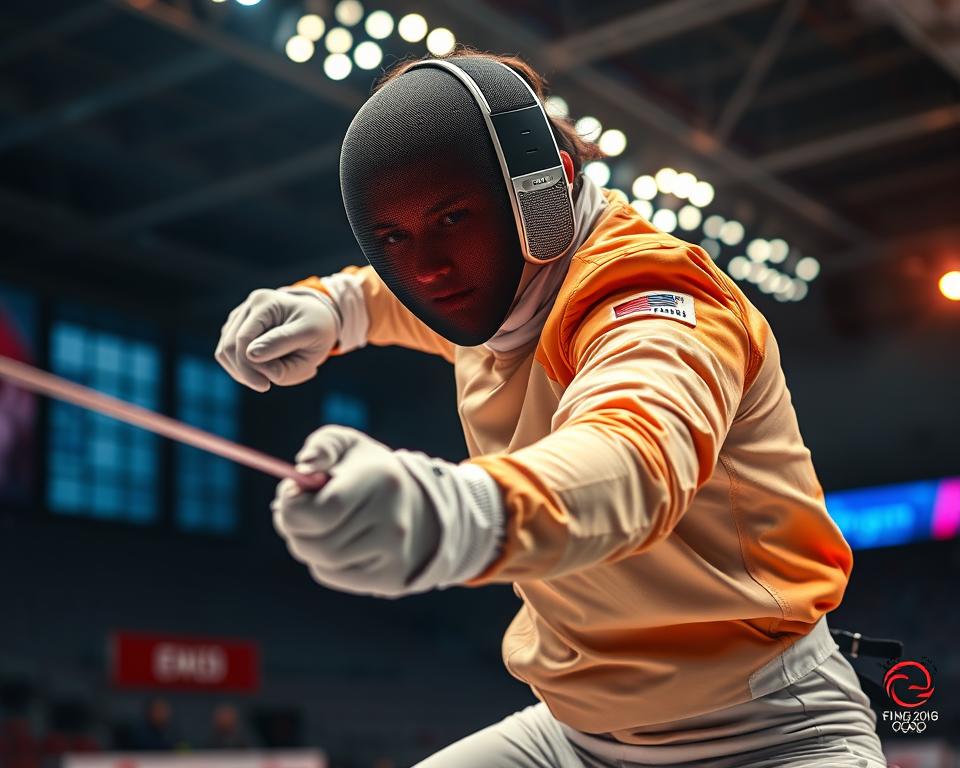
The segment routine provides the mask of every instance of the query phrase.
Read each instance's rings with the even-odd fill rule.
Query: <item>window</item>
[[[238,476],[237,466],[228,460],[179,443],[176,447],[177,467],[177,488],[176,521],[178,527],[184,530],[223,533],[235,530]],[[203,358],[189,355],[181,357],[177,373],[178,418],[192,425],[231,440],[236,439],[238,430],[238,388],[219,366]]]
[[[48,504],[55,513],[145,524],[157,519],[159,439],[150,433],[100,414],[57,401],[51,401],[47,491]],[[87,327],[74,322],[54,323],[51,335],[50,362],[54,373],[106,393],[151,409],[158,408],[160,385],[159,351],[155,345]]]
[[[323,424],[337,424],[352,427],[362,431],[368,431],[368,411],[366,403],[357,397],[337,392],[326,393],[323,399],[321,409],[321,418]]]

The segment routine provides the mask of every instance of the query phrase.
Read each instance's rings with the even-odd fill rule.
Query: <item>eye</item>
[[[407,239],[407,233],[399,230],[394,230],[383,235],[380,239],[383,244],[395,245]]]
[[[450,226],[457,223],[465,218],[469,213],[467,209],[459,209],[446,213],[441,219],[441,223],[446,226]]]

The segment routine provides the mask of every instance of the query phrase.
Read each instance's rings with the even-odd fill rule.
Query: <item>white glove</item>
[[[342,323],[338,310],[332,299],[319,291],[304,289],[259,289],[252,292],[246,300],[232,311],[222,329],[214,357],[235,380],[257,391],[266,392],[272,383],[284,386],[299,384],[313,378],[319,365],[325,361],[337,341]]]
[[[481,468],[470,464],[458,465],[417,452],[390,449],[361,432],[344,427],[328,426],[313,432],[296,458],[299,472],[327,472],[331,478],[319,492],[302,492],[292,479],[280,481],[272,507],[275,527],[293,556],[308,566],[314,578],[325,586],[352,593],[396,597],[459,584],[479,574],[495,557],[503,525],[503,503],[497,483]]]

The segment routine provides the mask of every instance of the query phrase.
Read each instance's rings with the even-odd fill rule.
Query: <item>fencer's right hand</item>
[[[299,384],[313,378],[319,365],[324,362],[337,342],[341,322],[332,300],[316,291],[304,288],[289,290],[258,289],[252,292],[245,301],[231,312],[222,328],[215,358],[235,380],[259,392],[266,392],[272,384],[287,386]]]

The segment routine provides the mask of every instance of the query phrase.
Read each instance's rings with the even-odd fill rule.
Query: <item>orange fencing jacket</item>
[[[503,638],[503,659],[511,674],[528,683],[557,719],[579,730],[631,742],[631,729],[693,716],[744,702],[786,686],[818,665],[835,647],[823,616],[839,604],[852,568],[851,550],[827,512],[808,449],[804,446],[770,326],[734,283],[703,250],[653,228],[617,191],[604,190],[608,204],[587,240],[578,249],[537,342],[509,353],[451,345],[408,312],[368,267],[345,269],[361,279],[372,344],[395,344],[443,356],[455,366],[459,413],[471,459],[495,479],[505,499],[505,537],[499,555],[468,586],[511,581],[523,604]],[[318,277],[297,283],[324,290]]]

